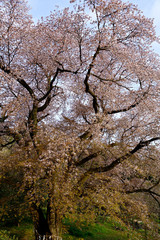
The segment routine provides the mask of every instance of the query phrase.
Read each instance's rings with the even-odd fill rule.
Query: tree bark
[[[42,237],[45,236],[50,235],[50,231],[46,219],[42,210],[40,207],[41,206],[36,206],[36,204],[32,204],[31,207],[31,212],[34,226],[35,234],[35,240],[39,240],[42,235]]]
[[[59,211],[50,205],[47,206],[47,216],[45,217],[43,212],[41,208],[36,206],[35,204],[32,204],[31,209],[32,217],[34,226],[35,236],[35,240],[61,240],[61,218],[59,214]]]
[[[62,226],[62,218],[59,212],[59,211],[54,205],[51,198],[48,200],[47,211],[47,220],[52,239],[52,240],[56,239],[60,239],[60,237],[62,233],[61,224]]]

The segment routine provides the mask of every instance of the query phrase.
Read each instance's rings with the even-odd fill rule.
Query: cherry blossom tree
[[[111,214],[113,210],[111,201],[113,197],[118,206],[127,200],[127,194],[135,192],[144,192],[151,195],[159,203],[159,193],[155,190],[160,180],[158,174],[154,174],[154,181],[150,182],[146,175],[155,170],[146,168],[144,158],[157,162],[157,159],[152,157],[153,145],[156,150],[160,139],[159,130],[159,57],[152,51],[151,44],[157,40],[152,20],[147,18],[132,4],[123,2],[119,0],[89,0],[75,6],[73,12],[66,8],[62,11],[54,11],[46,18],[41,20],[34,24],[30,15],[25,0],[1,0],[0,5],[0,27],[1,31],[0,42],[0,86],[1,96],[0,107],[1,113],[0,124],[1,149],[10,148],[10,156],[2,155],[1,165],[13,167],[19,166],[23,169],[24,179],[21,190],[25,192],[32,214],[36,237],[43,236],[54,238],[61,235],[61,225],[63,217],[76,212],[79,208],[88,214],[92,208],[96,206]],[[138,173],[141,177],[139,185],[126,184],[132,171]],[[46,214],[41,210],[45,204]],[[120,212],[120,207],[113,212]],[[85,198],[89,194],[90,198]]]

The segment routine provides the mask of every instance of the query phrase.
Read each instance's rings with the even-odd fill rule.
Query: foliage
[[[6,226],[8,227],[4,226],[0,226],[0,231],[5,232],[6,232],[11,236],[13,237],[13,235],[16,239],[21,240],[25,239],[29,240],[33,240],[34,238],[33,224],[32,223],[28,223],[28,221],[27,220],[23,220],[23,222],[22,222],[17,226],[18,225]]]
[[[11,237],[9,232],[5,230],[0,230],[0,239],[3,240],[18,240],[18,238],[14,237],[16,236]]]
[[[7,172],[3,172],[3,177],[1,178],[0,187],[0,202],[1,206],[0,211],[0,217],[1,221],[0,226],[6,226],[4,227],[15,225],[13,226],[18,225],[21,221],[29,215],[29,211],[27,209],[27,205],[24,200],[24,194],[20,191],[19,191],[23,177],[22,171],[17,171],[12,168],[9,172],[7,168]]]

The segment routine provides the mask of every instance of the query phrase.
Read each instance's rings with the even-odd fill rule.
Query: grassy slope
[[[76,240],[80,239],[89,240],[126,240],[130,239],[134,240],[138,239],[139,240],[143,239],[141,235],[137,232],[130,232],[125,231],[125,228],[118,225],[116,227],[115,223],[111,222],[99,223],[93,225],[87,226],[89,227],[85,226],[78,227],[73,223],[68,222],[67,224],[66,222],[66,226],[68,226],[68,231],[69,233],[64,234],[63,239],[64,240]]]
[[[63,236],[63,240],[127,240],[129,239],[134,240],[138,239],[139,240],[144,239],[139,233],[135,232],[134,231],[134,235],[130,233],[126,233],[123,228],[116,227],[112,222],[101,223],[88,226],[82,225],[84,226],[76,226],[76,224],[68,221],[65,224],[66,233]],[[19,240],[34,240],[33,227],[31,224],[26,224],[24,223],[18,227],[12,227],[8,229],[11,233],[13,235],[17,236]]]
[[[70,236],[69,234],[64,235],[64,240],[84,239],[87,240],[125,240],[129,239],[127,238],[125,233],[119,230],[116,230],[112,228],[107,224],[103,225],[101,224],[97,224],[93,226],[91,226],[86,230],[85,230],[82,228],[81,232],[80,230],[72,229],[68,232],[70,232]]]
[[[11,234],[9,235],[14,236],[18,237],[18,240],[34,240],[33,227],[33,225],[28,223],[23,223],[19,226],[17,226],[7,227],[5,230],[6,230]],[[4,229],[4,227],[2,228]]]

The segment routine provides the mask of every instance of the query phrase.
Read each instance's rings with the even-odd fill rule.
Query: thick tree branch
[[[84,140],[92,137],[92,135],[90,131],[90,129],[89,129],[78,137],[82,140]]]
[[[157,199],[157,197],[155,197],[152,193],[150,194],[152,197],[157,203],[160,209],[160,200]]]
[[[159,197],[160,197],[160,194],[157,193],[153,191],[153,187],[154,188],[160,184],[160,177],[151,187],[145,188],[140,188],[142,187],[138,188],[134,188],[130,190],[127,190],[126,193],[128,194],[133,193],[144,192],[149,193],[153,195],[155,195]]]
[[[78,70],[76,71],[72,71],[70,70],[57,68],[57,69],[51,81],[50,80],[50,84],[48,90],[44,95],[44,96],[38,99],[38,102],[41,102],[47,98],[50,94],[54,86],[53,85],[53,84],[55,81],[58,75],[58,74],[63,72],[77,74]]]
[[[92,168],[88,171],[91,173],[98,173],[105,172],[109,171],[113,169],[118,165],[128,158],[132,156],[133,154],[137,152],[144,147],[149,145],[152,141],[153,142],[157,140],[160,140],[160,137],[156,137],[145,141],[141,141],[130,151],[124,155],[120,157],[115,160],[110,164],[106,166],[101,166],[96,168]]]
[[[141,103],[141,102],[144,98],[148,92],[147,90],[146,92],[144,92],[140,98],[136,99],[134,103],[128,106],[121,109],[113,110],[109,111],[105,111],[105,114],[111,114],[109,115],[123,112],[126,112],[134,108]]]
[[[2,57],[0,60],[0,69],[5,73],[9,75],[13,78],[25,88],[29,93],[32,98],[35,98],[34,92],[31,87],[27,84],[25,80],[19,77],[14,73],[11,71],[11,69],[5,66],[2,60]]]
[[[45,110],[49,105],[51,101],[52,97],[49,95],[46,100],[44,104],[40,107],[38,107],[37,112],[41,112]]]
[[[57,94],[53,94],[52,96],[50,95],[47,97],[45,103],[41,106],[37,108],[37,112],[43,112],[49,105],[53,97],[57,96],[59,93],[55,93]]]
[[[46,95],[45,93],[44,96],[38,99],[38,102],[40,102],[46,99],[50,94],[53,88],[53,84],[55,81],[57,77],[59,72],[61,71],[59,70],[61,69],[57,68],[56,72],[51,81],[50,80],[50,84],[47,93],[46,91]]]
[[[91,74],[91,71],[94,66],[94,63],[96,58],[99,53],[100,49],[100,45],[99,44],[96,50],[96,51],[93,56],[92,61],[89,66],[86,76],[84,80],[85,88],[85,92],[90,94],[92,96],[93,100],[93,108],[96,114],[97,112],[98,114],[99,108],[98,102],[97,100],[97,96],[95,94],[90,88],[88,81]]]
[[[5,116],[0,117],[0,123],[2,123],[9,117],[7,115]]]
[[[139,150],[146,146],[147,146],[151,143],[155,141],[160,140],[160,137],[154,137],[156,138],[152,138],[148,140],[144,141],[140,141],[133,150],[130,151],[131,155],[135,153]]]
[[[44,115],[37,119],[38,122],[42,121],[44,119],[48,116],[49,116],[49,113],[45,114],[47,115]]]
[[[119,79],[110,78],[106,79],[99,76],[93,73],[91,75],[98,79],[102,82],[105,83],[106,82],[110,82],[115,84],[119,86],[128,90],[129,92],[130,90],[128,87],[124,86],[118,82],[121,82],[119,81],[125,80],[120,77]]]
[[[90,160],[91,160],[96,157],[100,155],[101,152],[98,152],[91,154],[88,156],[84,158],[75,164],[77,166],[81,166]]]
[[[5,144],[0,144],[0,148],[1,146],[3,148],[8,146],[14,143],[15,141],[15,139],[13,139],[13,140]]]
[[[141,102],[147,94],[148,94],[149,90],[150,87],[148,87],[147,91],[143,92],[141,96],[134,100],[136,101],[132,104],[128,106],[121,109],[117,109],[109,111],[106,111],[104,107],[103,108],[103,112],[104,110],[105,114],[117,114],[115,113],[125,112],[130,110],[136,107],[137,105],[141,103]],[[90,74],[92,75],[100,80],[100,81],[105,82],[112,82],[116,84],[121,87],[126,88],[129,92],[130,90],[130,89],[118,83],[118,81],[120,81],[123,79],[114,80],[116,79],[105,79],[97,75],[94,74]]]
[[[149,188],[150,190],[154,188],[158,185],[160,184],[160,178],[155,182],[157,183],[153,184],[154,185]]]
[[[146,188],[142,189],[135,189],[126,191],[127,194],[136,193],[148,193],[154,195],[158,197],[160,197],[160,194],[157,193],[149,189],[144,189]]]

